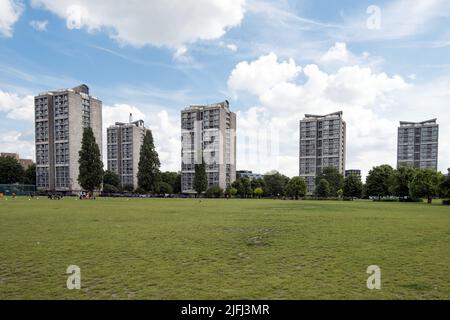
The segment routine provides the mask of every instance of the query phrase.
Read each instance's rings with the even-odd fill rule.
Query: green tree
[[[407,165],[401,165],[398,169],[394,170],[389,182],[390,186],[390,193],[401,198],[406,198],[410,197],[410,185],[415,175],[416,170],[412,167]]]
[[[445,198],[450,198],[450,167],[448,170],[448,174],[442,178],[439,188],[440,197]]]
[[[231,198],[232,197],[234,197],[237,193],[237,189],[230,186],[230,187],[227,188],[225,192],[226,195]]]
[[[264,175],[264,182],[265,186],[264,190],[266,195],[270,197],[274,197],[283,196],[285,195],[285,189],[287,184],[289,180],[289,178],[275,171]]]
[[[177,173],[177,177],[176,179],[173,187],[175,195],[176,194],[180,194],[182,190],[181,189],[181,174],[179,173]]]
[[[108,170],[107,169],[104,173],[103,180],[103,185],[104,185],[103,189],[106,193],[105,188],[105,186],[112,186],[119,191],[121,186],[121,183],[120,178],[115,172]]]
[[[104,184],[103,187],[103,192],[106,193],[116,193],[120,192],[120,189],[113,185],[108,184]]]
[[[19,183],[23,181],[24,177],[24,172],[23,168],[20,164],[15,158],[11,157],[0,157],[0,184],[8,184]]]
[[[103,164],[101,158],[100,150],[98,145],[96,142],[92,128],[88,127],[84,128],[82,140],[81,145],[81,149],[79,152],[79,172],[78,181],[81,187],[85,190],[91,192],[95,190],[99,190],[101,187],[103,179]]]
[[[293,177],[288,183],[286,187],[286,195],[297,200],[300,198],[298,197],[303,197],[305,196],[307,191],[307,187],[306,183],[304,179],[300,177]]]
[[[173,187],[169,183],[162,181],[158,183],[157,192],[160,194],[172,194],[173,192]]]
[[[382,166],[375,167],[370,171],[367,177],[366,182],[366,191],[368,196],[378,197],[378,199],[391,195],[390,188],[390,183],[392,180],[393,171],[394,171],[392,167],[388,165],[380,165]]]
[[[263,196],[264,192],[264,190],[260,187],[258,187],[254,189],[254,194],[257,198],[261,198]]]
[[[35,164],[31,164],[25,171],[24,174],[24,178],[23,183],[25,184],[32,185],[36,185],[36,166]]]
[[[159,184],[160,180],[160,164],[159,157],[154,145],[154,142],[151,130],[147,130],[140,151],[140,158],[138,166],[138,185],[140,189],[146,192],[155,193]]]
[[[251,189],[254,190],[257,188],[261,188],[263,189],[265,188],[265,184],[264,179],[260,178],[256,179],[252,179],[251,182]]]
[[[211,186],[211,187],[207,189],[205,194],[207,198],[218,198],[222,197],[223,193],[223,189],[216,185],[217,186]]]
[[[197,193],[197,196],[206,191],[208,186],[208,181],[206,173],[206,168],[205,163],[203,157],[200,164],[195,164],[195,171],[193,185],[194,189]]]
[[[429,204],[431,204],[433,197],[437,196],[439,191],[439,183],[441,178],[438,172],[430,169],[417,169],[416,173],[410,185],[411,196],[413,199],[422,198],[427,198]]]
[[[246,198],[250,196],[251,196],[252,192],[251,183],[249,178],[247,177],[240,177],[232,183],[232,187],[236,188],[237,190],[237,194],[242,198]]]
[[[337,196],[337,192],[338,190],[343,188],[344,182],[344,178],[337,168],[333,167],[325,167],[321,172],[316,178],[316,184],[318,184],[322,179],[326,180],[329,184],[330,192],[329,196],[333,196],[333,197]]]
[[[343,194],[345,197],[352,198],[361,198],[362,196],[363,189],[363,185],[359,176],[355,175],[350,175],[345,178],[344,183]]]
[[[328,181],[325,179],[321,179],[317,185],[316,188],[315,192],[317,197],[322,198],[327,198],[329,197],[331,193],[330,189],[330,185]]]

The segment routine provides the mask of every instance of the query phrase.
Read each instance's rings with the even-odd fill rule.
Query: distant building
[[[145,128],[143,120],[133,121],[130,114],[130,123],[124,123],[116,122],[115,125],[111,126],[107,129],[107,164],[108,170],[117,174],[120,178],[122,187],[131,186],[135,189],[138,187],[138,181],[137,177],[138,171],[138,167],[140,156],[140,151],[147,129]]]
[[[253,173],[252,171],[246,170],[240,170],[236,172],[237,174],[237,176],[244,177],[246,177],[250,179],[251,180],[255,180],[263,178],[263,175],[261,174]]]
[[[35,97],[35,133],[36,155],[36,181],[38,190],[45,191],[56,191],[66,193],[78,192],[82,189],[78,183],[79,167],[79,154],[84,128],[91,127],[97,144],[102,153],[102,102],[96,98],[89,95],[89,88],[85,85],[81,85],[72,89],[67,89],[42,93]]]
[[[230,111],[229,101],[208,105],[194,105],[184,109],[181,113],[181,125],[182,133],[181,140],[182,144],[181,157],[181,165],[182,193],[195,193],[193,185],[195,173],[195,163],[201,163],[203,157],[205,161],[209,187],[216,185],[224,189],[230,186],[236,179],[236,114]]]
[[[438,169],[438,150],[439,130],[439,126],[436,119],[426,121],[420,122],[400,122],[400,126],[398,129],[398,143],[397,166],[404,164],[417,168],[426,168],[436,170]]]
[[[11,157],[17,160],[25,170],[29,167],[35,163],[32,160],[28,159],[21,159],[18,153],[2,153],[1,152],[0,157]]]
[[[300,127],[299,166],[300,170],[299,175],[306,180],[308,195],[315,194],[315,179],[321,173],[324,168],[331,167],[337,168],[340,173],[344,174],[345,170],[346,138],[346,124],[343,118],[343,112],[338,112],[326,115],[311,115],[307,114],[304,119],[300,121]]]
[[[350,169],[345,171],[345,177],[347,177],[351,175],[353,175],[357,176],[361,178],[362,177],[361,172],[361,170],[354,169]]]

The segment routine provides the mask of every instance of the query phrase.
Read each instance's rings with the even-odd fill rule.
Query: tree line
[[[364,198],[371,198],[381,200],[386,198],[395,197],[402,201],[419,201],[423,198],[427,199],[428,203],[432,203],[433,198],[439,197],[445,199],[450,199],[450,168],[449,174],[445,176],[441,173],[430,169],[418,169],[402,164],[397,170],[388,165],[383,165],[372,168],[369,173],[364,185],[359,176],[355,175],[343,176],[335,167],[324,168],[315,181],[316,186],[314,196],[319,199],[337,198],[350,200]],[[106,193],[113,193],[127,191],[145,194],[176,194],[181,193],[181,174],[176,172],[161,172],[159,157],[154,145],[152,132],[147,129],[140,151],[140,157],[138,167],[138,187],[135,191],[133,186],[122,186],[118,175],[110,171],[104,171],[100,151],[91,128],[84,128],[81,150],[79,152],[79,171],[78,182],[83,189],[91,192],[102,189]],[[290,178],[278,172],[271,172],[258,179],[251,180],[246,177],[239,177],[224,191],[218,186],[208,187],[208,183],[204,161],[200,161],[195,167],[193,186],[198,195],[203,194],[209,198],[229,197],[252,198],[285,198],[298,199],[306,197],[307,187],[305,180],[300,177]],[[0,184],[10,184],[19,183],[36,185],[36,168],[35,164],[24,170],[15,158],[9,157],[0,157]]]
[[[439,172],[429,169],[419,169],[404,165],[395,170],[390,165],[382,165],[373,168],[368,174],[365,185],[359,175],[349,175],[345,178],[335,167],[324,168],[314,181],[316,186],[314,195],[307,198],[328,199],[343,199],[347,200],[362,199],[372,199],[376,200],[391,199],[408,202],[421,201],[425,197],[430,204],[434,198],[450,199],[450,174],[446,176]],[[216,186],[206,189],[205,184],[196,192],[200,193],[205,192],[205,197],[217,198],[221,197],[258,198],[285,198],[296,199],[305,198],[307,194],[307,186],[305,180],[301,177],[290,178],[278,172],[272,172],[258,179],[251,180],[246,177],[238,177],[229,188],[223,190]],[[444,200],[445,205],[450,201]]]

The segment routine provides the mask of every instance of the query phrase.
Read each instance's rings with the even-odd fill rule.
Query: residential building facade
[[[401,121],[398,130],[398,141],[397,166],[404,164],[417,168],[438,170],[438,152],[439,130],[439,126],[436,119],[420,122],[409,122]]]
[[[91,127],[100,150],[102,153],[102,102],[96,98],[89,95],[89,88],[85,85],[81,85],[72,89],[67,89],[42,93],[35,97],[35,135],[36,157],[36,179],[37,189],[41,191],[54,191],[66,193],[79,192],[81,188],[78,183],[79,167],[79,154],[84,128]]]
[[[208,176],[208,187],[217,185],[224,189],[230,186],[236,179],[236,114],[230,111],[229,101],[225,101],[219,103],[208,105],[194,105],[184,109],[181,113],[181,125],[182,133],[181,140],[182,144],[181,157],[181,180],[183,193],[195,193],[193,185],[195,173],[195,164],[205,160],[207,178]]]
[[[263,179],[263,175],[261,174],[251,172],[253,171],[245,170],[240,170],[238,171],[237,172],[237,176],[244,177],[246,177],[250,179],[251,180]]]
[[[299,169],[299,176],[304,178],[306,182],[308,195],[315,194],[315,180],[324,168],[329,167],[337,168],[340,173],[344,174],[345,170],[346,152],[346,124],[343,118],[343,111],[325,115],[313,115],[307,114],[304,119],[300,121]]]
[[[107,129],[107,166],[108,170],[116,173],[119,177],[123,188],[132,187],[134,191],[138,186],[138,180],[137,178],[140,155],[140,150],[147,130],[144,125],[144,120],[132,121],[130,114],[130,123],[124,123],[116,122],[115,125],[111,126]]]
[[[361,170],[357,169],[348,169],[350,170],[345,170],[345,177],[347,177],[351,175],[354,175],[359,177],[360,178],[362,177]]]

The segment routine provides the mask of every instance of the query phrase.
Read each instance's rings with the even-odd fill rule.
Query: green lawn
[[[363,201],[349,202],[255,200],[131,199],[101,199],[94,201],[80,201],[70,197],[60,201],[20,198],[0,201],[0,299],[221,299],[450,299],[450,207],[423,204],[377,203]],[[79,291],[66,289],[66,269],[71,264],[81,267],[82,287]],[[366,286],[368,265],[379,265],[382,272],[382,289],[370,291]]]

